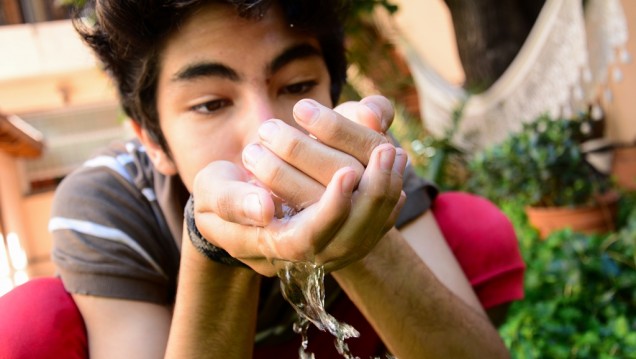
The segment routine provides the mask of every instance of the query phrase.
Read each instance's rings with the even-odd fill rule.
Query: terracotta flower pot
[[[628,190],[636,190],[636,145],[630,146],[622,146],[614,148],[612,163],[612,175],[616,181],[617,185],[622,188]]]
[[[570,207],[526,207],[526,212],[529,223],[539,231],[541,239],[545,239],[554,231],[570,228],[574,231],[590,234],[598,234],[610,232],[615,229],[615,221],[617,210],[618,195],[614,192],[599,199],[599,204],[592,206]]]

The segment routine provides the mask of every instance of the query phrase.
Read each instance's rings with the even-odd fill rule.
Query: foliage
[[[81,7],[85,4],[87,0],[55,0],[55,5],[65,7],[72,6],[80,8]]]
[[[580,145],[587,137],[593,121],[586,117],[578,119],[555,119],[543,114],[535,121],[525,124],[520,132],[512,134],[506,140],[475,155],[469,162],[469,170],[471,174],[468,184],[469,190],[482,195],[498,203],[509,200],[520,201],[531,206],[574,206],[588,204],[594,201],[595,196],[606,191],[610,184],[609,178],[600,174],[586,161]]]
[[[500,332],[514,358],[636,358],[636,197],[621,199],[624,226],[619,232],[602,236],[585,235],[566,230],[554,233],[544,241],[539,241],[537,232],[528,225],[525,219],[522,205],[507,205],[506,212],[517,228],[522,252],[527,266],[525,280],[525,299],[513,304],[506,323],[501,327]]]
[[[423,176],[434,183],[439,186],[441,190],[456,190],[462,188],[467,176],[465,156],[462,150],[453,144],[452,140],[456,133],[464,112],[465,100],[453,111],[452,118],[452,126],[450,126],[442,137],[436,137],[429,134],[421,140],[414,141],[412,145],[416,151],[421,157],[425,157],[424,164]]]
[[[424,143],[429,138],[421,120],[416,86],[407,63],[397,50],[394,43],[387,37],[378,24],[374,16],[377,10],[384,10],[390,15],[397,11],[398,7],[390,1],[384,0],[361,0],[351,2],[353,10],[346,27],[346,41],[348,62],[351,66],[348,73],[349,86],[345,86],[341,100],[356,100],[360,97],[379,93],[386,97],[393,103],[396,114],[390,132],[404,149],[408,152],[413,166],[420,175],[426,176],[426,169],[431,161],[424,151]]]
[[[409,154],[410,163],[418,174],[432,182],[442,191],[459,190],[463,189],[468,175],[466,168],[465,153],[453,144],[452,140],[462,116],[463,104],[457,107],[453,113],[453,126],[447,130],[443,136],[437,137],[429,133],[422,122],[409,116],[409,112],[404,110],[404,106],[395,102],[395,117],[391,128],[391,132],[401,145]]]
[[[408,154],[410,163],[419,175],[424,176],[425,174],[425,164],[422,160],[423,158],[418,151],[417,143],[418,144],[427,137],[427,132],[420,121],[416,121],[408,117],[403,105],[396,102],[394,103],[395,115],[390,130],[391,135],[397,140],[400,145]]]
[[[394,43],[388,38],[375,17],[376,11],[386,10],[390,15],[396,12],[398,7],[388,1],[372,0],[352,1],[352,13],[346,24],[346,36],[347,60],[351,66],[349,70],[350,80],[363,96],[380,93],[395,102],[406,105],[409,95],[416,94],[415,84],[405,59],[397,51]],[[419,117],[419,114],[411,113],[415,117]]]

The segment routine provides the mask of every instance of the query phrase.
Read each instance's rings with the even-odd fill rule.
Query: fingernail
[[[373,102],[365,103],[365,105],[375,114],[377,119],[378,119],[379,123],[382,123],[382,112],[380,108],[375,104]]]
[[[255,166],[263,155],[264,151],[262,147],[260,145],[256,144],[249,144],[243,151],[243,156],[244,162],[248,165]]]
[[[260,199],[258,195],[254,193],[250,193],[244,198],[243,203],[243,208],[246,215],[250,218],[257,221],[262,221],[262,207],[260,201]]]
[[[314,123],[318,117],[320,110],[316,104],[312,101],[308,100],[303,100],[299,102],[294,106],[294,111],[295,119],[305,124],[310,125]]]
[[[392,169],[395,158],[395,148],[391,147],[386,149],[385,149],[380,152],[380,166],[383,171],[391,171]]]
[[[272,121],[267,121],[260,126],[258,131],[260,138],[267,142],[271,142],[274,138],[279,130],[278,124],[276,122]]]
[[[394,171],[398,173],[402,176],[404,173],[408,160],[408,156],[406,152],[401,148],[396,148],[396,153],[395,162],[393,168]]]
[[[356,175],[354,171],[350,171],[344,175],[341,182],[342,186],[342,193],[345,195],[350,196],[352,193],[354,189],[355,185]]]

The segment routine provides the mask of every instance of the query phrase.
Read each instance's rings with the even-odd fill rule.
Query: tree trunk
[[[516,56],[528,35],[545,1],[544,0],[445,0],[451,14],[456,35],[459,55],[466,77],[464,87],[473,92],[478,93],[488,88],[500,77]]]

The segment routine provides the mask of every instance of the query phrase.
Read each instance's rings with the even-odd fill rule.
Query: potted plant
[[[591,235],[565,230],[553,233],[544,242],[536,243],[536,231],[529,227],[521,207],[513,204],[506,205],[505,211],[515,226],[526,267],[524,287],[525,299],[512,304],[506,322],[500,329],[500,333],[514,358],[636,358],[636,272],[636,196],[628,194],[620,198],[619,209],[618,230],[612,233]]]
[[[589,233],[605,232],[613,229],[617,196],[611,189],[611,183],[609,177],[600,173],[586,161],[585,156],[581,149],[581,143],[588,139],[593,120],[583,117],[575,119],[553,118],[547,115],[542,115],[534,121],[525,124],[519,132],[510,135],[506,140],[479,153],[469,160],[470,177],[468,183],[468,189],[499,203],[506,201],[518,201],[526,205],[526,213],[531,224],[536,227],[544,238],[554,230],[570,227],[574,230]]]

